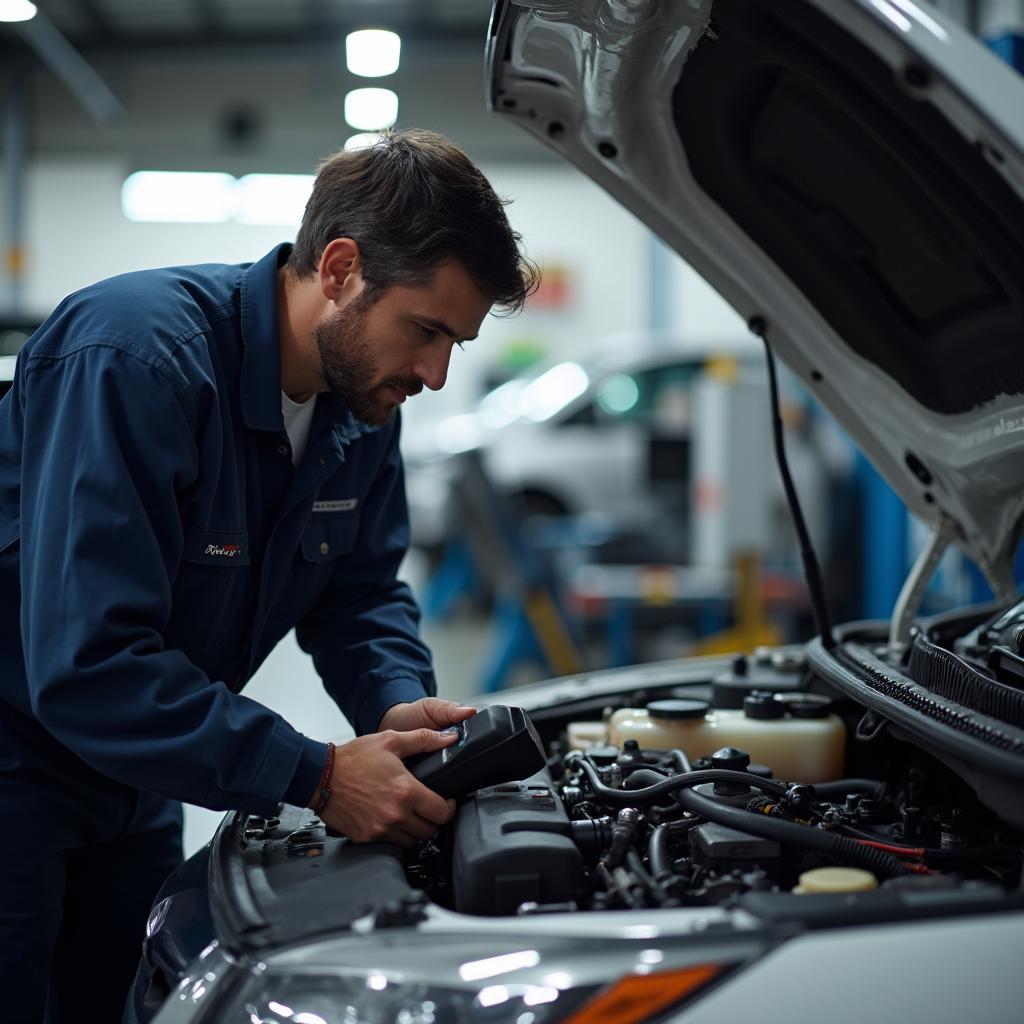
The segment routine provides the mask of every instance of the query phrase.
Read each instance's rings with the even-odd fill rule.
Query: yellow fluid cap
[[[825,867],[807,871],[800,875],[799,884],[793,891],[797,893],[839,893],[869,891],[878,888],[875,876],[866,870],[842,867]]]

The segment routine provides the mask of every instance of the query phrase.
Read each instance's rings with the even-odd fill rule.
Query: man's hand
[[[455,741],[456,733],[440,733],[431,728],[416,728],[411,731],[387,730],[361,737],[336,747],[328,804],[319,815],[325,824],[357,842],[390,841],[405,846],[430,838],[437,829],[453,817],[455,801],[443,799],[412,776],[402,763],[405,758],[443,748]],[[314,805],[319,795],[315,794],[309,806]]]
[[[412,703],[402,703],[394,705],[385,712],[378,725],[378,730],[392,729],[398,731],[406,731],[425,728],[439,730],[460,723],[477,713],[474,708],[459,705],[457,702],[434,697],[426,697]]]

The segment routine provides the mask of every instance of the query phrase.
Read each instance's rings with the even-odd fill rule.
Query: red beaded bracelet
[[[313,811],[318,815],[321,815],[327,804],[331,794],[330,783],[332,774],[335,755],[335,744],[329,742],[327,755],[323,771],[319,784],[319,793],[320,799]]]

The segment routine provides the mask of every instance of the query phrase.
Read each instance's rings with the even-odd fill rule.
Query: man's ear
[[[349,237],[335,238],[326,246],[321,256],[319,267],[320,286],[324,296],[330,301],[343,306],[362,291],[363,285],[361,270],[361,255],[358,243]]]

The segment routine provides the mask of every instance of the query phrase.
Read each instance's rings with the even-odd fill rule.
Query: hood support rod
[[[912,623],[920,607],[926,587],[932,578],[941,558],[949,546],[960,534],[954,521],[947,516],[941,515],[939,520],[904,583],[896,603],[890,624],[889,653],[894,658],[900,658],[909,645]]]

